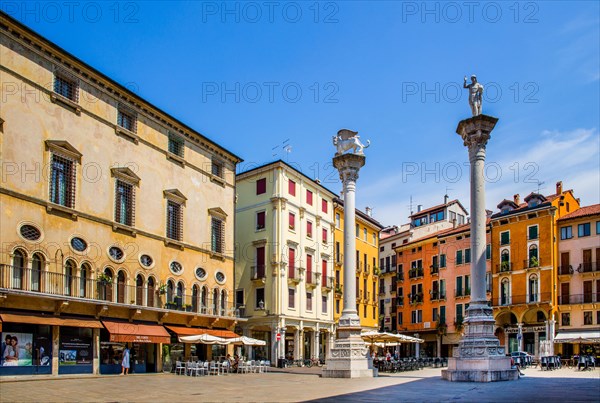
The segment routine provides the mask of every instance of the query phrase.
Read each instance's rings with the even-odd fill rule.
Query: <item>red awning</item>
[[[165,326],[170,330],[174,332],[179,336],[186,336],[207,334],[218,337],[223,338],[235,338],[240,336],[232,331],[225,329],[215,329],[195,328],[187,327],[169,326]]]
[[[110,334],[110,341],[115,342],[151,343],[162,343],[169,344],[172,338],[163,326],[137,323],[112,321],[108,320],[102,320],[102,323],[106,328]]]

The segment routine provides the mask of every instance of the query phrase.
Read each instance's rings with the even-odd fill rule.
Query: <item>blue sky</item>
[[[519,192],[522,197],[540,186],[542,193],[553,193],[555,182],[560,180],[587,204],[600,203],[600,10],[598,2],[475,2],[471,9],[463,2],[228,2],[78,2],[71,10],[62,2],[51,3],[4,1],[0,8],[73,54],[242,157],[242,170],[280,158],[294,164],[310,177],[319,177],[330,190],[340,191],[340,182],[330,163],[334,150],[330,139],[341,127],[359,131],[362,140],[370,139],[372,145],[366,150],[367,162],[358,181],[357,207],[373,206],[375,218],[387,225],[406,223],[410,201],[427,206],[440,203],[445,192],[469,206],[467,152],[455,130],[458,121],[470,116],[461,78],[475,73],[486,88],[483,112],[500,118],[488,145],[487,206],[492,210],[501,200]],[[287,155],[280,147],[287,139],[293,150]]]

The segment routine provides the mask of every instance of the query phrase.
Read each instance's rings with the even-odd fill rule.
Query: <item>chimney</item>
[[[563,189],[562,185],[562,181],[558,181],[556,184],[556,194],[561,194],[563,190],[561,189]]]
[[[520,196],[519,194],[515,194],[513,197],[514,203],[518,205],[516,206],[520,205]]]
[[[418,204],[420,205],[417,205],[417,213],[421,211],[422,209],[422,205]]]
[[[448,202],[449,197],[446,193],[446,195],[444,195],[444,204],[447,204]]]
[[[366,206],[365,211],[367,215],[367,216],[372,217],[372,209],[371,207],[367,207]]]

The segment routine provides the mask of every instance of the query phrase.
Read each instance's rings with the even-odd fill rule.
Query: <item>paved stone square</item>
[[[125,376],[93,376],[82,378],[6,381],[0,382],[0,402],[74,402],[204,402],[211,401],[234,402],[276,402],[319,401],[394,402],[398,401],[419,402],[561,402],[600,402],[600,370],[581,372],[570,369],[543,371],[534,368],[525,370],[526,376],[517,381],[482,384],[466,383],[451,383],[441,379],[440,370],[431,368],[395,374],[384,374],[374,379],[327,379],[319,377],[320,368],[299,368],[284,371],[278,370],[265,374],[237,374],[214,377],[191,377],[168,374],[145,374]]]

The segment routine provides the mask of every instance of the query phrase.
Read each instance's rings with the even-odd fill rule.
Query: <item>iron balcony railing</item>
[[[497,264],[497,271],[500,272],[511,272],[512,270],[512,262],[506,261],[499,264]]]
[[[259,265],[257,266],[252,266],[251,279],[254,280],[260,280],[265,278],[265,265]]]
[[[316,284],[316,278],[315,274],[311,271],[307,271],[306,274],[306,283],[309,284]]]
[[[546,303],[550,303],[552,300],[552,292],[544,292],[542,293],[533,293],[526,295],[514,295],[500,296],[493,299],[493,305],[496,306],[519,305],[531,304]]]
[[[232,303],[217,290],[211,290],[199,287],[193,289],[191,294],[185,293],[185,289],[178,289],[174,282],[174,287],[161,286],[144,281],[137,285],[129,285],[115,277],[113,278],[104,275],[99,278],[93,278],[86,276],[75,276],[43,270],[37,270],[6,265],[0,265],[0,289],[10,292],[21,292],[50,296],[61,296],[93,302],[109,302],[119,304],[184,311],[207,315],[233,317],[239,314]]]
[[[527,269],[528,268],[537,268],[542,266],[541,260],[536,258],[532,258],[528,259],[525,259],[523,262],[523,267]]]
[[[412,279],[416,278],[423,277],[423,269],[422,267],[418,267],[416,268],[411,268],[409,271],[409,278]]]
[[[576,270],[580,273],[587,273],[596,272],[600,271],[600,266],[598,262],[583,262],[585,263],[581,263]]]
[[[592,303],[596,303],[600,302],[600,292],[595,293],[573,294],[567,295],[563,295],[559,296],[559,304],[562,305],[579,304]]]
[[[571,265],[568,265],[564,266],[559,266],[558,269],[558,274],[561,275],[572,275],[574,272],[574,270],[572,266]]]
[[[334,277],[326,277],[322,278],[322,287],[331,289],[332,287],[333,289],[334,281]]]
[[[431,275],[435,275],[439,274],[439,268],[437,264],[435,264],[430,266],[430,273]]]

